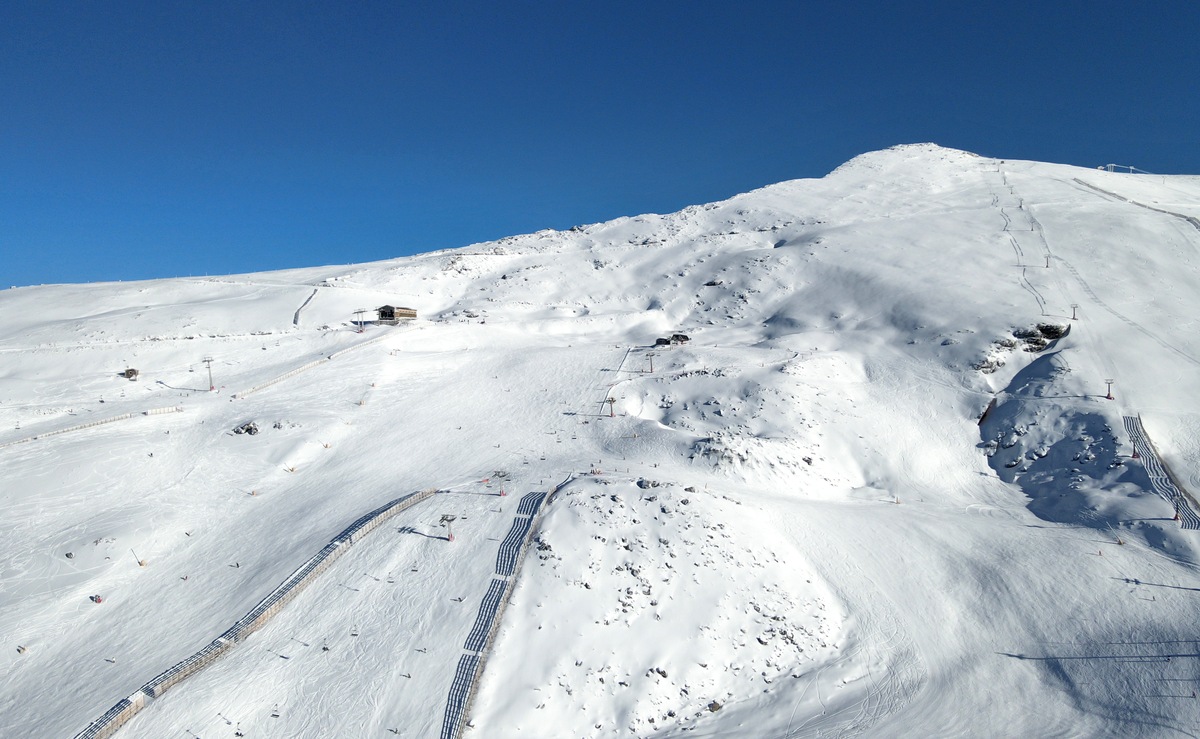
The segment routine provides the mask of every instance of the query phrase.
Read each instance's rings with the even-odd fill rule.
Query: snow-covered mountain
[[[1200,491],[1200,268],[1200,178],[1120,174],[914,145],[861,155],[822,179],[780,183],[721,202],[382,262],[224,277],[16,288],[0,292],[0,627],[0,736],[74,736],[162,672],[212,643],[363,515],[409,493],[437,489],[348,548],[259,630],[135,714],[119,737],[445,736],[464,654],[487,656],[461,724],[464,737],[1144,736],[1190,734],[1200,716],[1194,624],[1200,526],[1187,490]],[[417,320],[355,329],[356,311],[387,304],[415,307]],[[490,650],[469,647],[488,608],[500,611]],[[500,575],[525,529],[532,528],[520,570]],[[528,492],[554,492],[533,515]]]

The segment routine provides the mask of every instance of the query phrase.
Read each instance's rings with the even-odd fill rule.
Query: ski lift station
[[[389,305],[385,305],[376,309],[378,318],[377,319],[378,324],[394,325],[398,324],[400,320],[417,318],[417,313],[415,309],[404,307],[398,307]]]

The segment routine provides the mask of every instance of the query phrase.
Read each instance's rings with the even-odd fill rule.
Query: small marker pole
[[[130,550],[138,564],[139,567],[146,567],[146,562],[137,556],[135,551],[131,548]]]

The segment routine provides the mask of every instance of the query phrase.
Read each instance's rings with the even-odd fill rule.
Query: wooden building
[[[417,318],[417,313],[415,309],[385,305],[377,308],[377,324],[385,324],[394,325],[403,319],[413,319]]]

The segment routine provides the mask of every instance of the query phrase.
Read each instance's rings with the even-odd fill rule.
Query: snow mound
[[[858,156],[822,179],[788,181],[671,214],[636,216],[382,262],[208,278],[0,290],[0,612],[3,734],[68,737],[219,634],[361,515],[412,491],[443,491],[361,542],[240,647],[146,706],[120,735],[376,736],[440,734],[453,693],[468,715],[463,736],[752,736],[1165,735],[1190,731],[1200,717],[1188,649],[1197,581],[1200,471],[1200,333],[1194,324],[1200,287],[1200,178],[1126,175],[913,144]],[[508,604],[474,694],[459,664],[521,498],[576,480],[546,503],[534,550],[506,589]],[[419,317],[396,327],[361,321],[380,305],[413,306]]]

